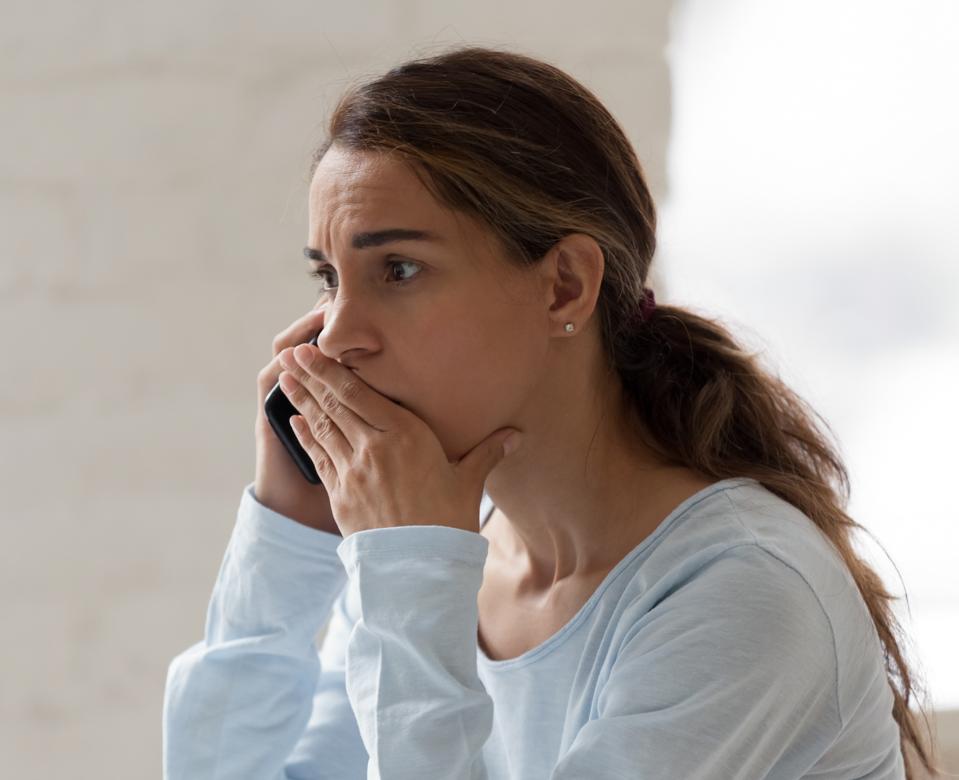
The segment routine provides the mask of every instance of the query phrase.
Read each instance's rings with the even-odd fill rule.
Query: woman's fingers
[[[267,393],[276,385],[279,373],[284,369],[278,359],[283,350],[309,341],[310,337],[318,331],[322,324],[324,309],[314,309],[293,322],[290,326],[274,337],[272,344],[273,355],[271,360],[258,374],[261,396],[265,398]]]
[[[285,348],[309,341],[309,336],[317,330],[323,319],[324,309],[313,309],[295,321],[287,328],[275,337],[272,344],[274,358]]]
[[[281,388],[303,417],[308,427],[308,435],[319,444],[337,470],[345,468],[353,457],[353,448],[343,432],[343,428],[358,423],[353,418],[355,413],[338,401],[333,393],[314,380],[293,361],[292,350],[284,350],[278,358],[283,369],[279,379]],[[320,463],[315,463],[319,472]]]

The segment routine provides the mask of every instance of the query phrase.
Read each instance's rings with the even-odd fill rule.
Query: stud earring
[[[571,333],[573,332],[575,327],[573,323],[567,323],[566,322],[565,327],[566,332]]]

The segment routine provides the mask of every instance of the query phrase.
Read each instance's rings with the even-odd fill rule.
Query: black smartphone
[[[305,478],[312,484],[323,484],[306,450],[300,444],[290,424],[290,417],[300,413],[282,391],[278,382],[268,394],[264,403],[265,414],[272,428]],[[306,343],[316,346],[319,332]]]

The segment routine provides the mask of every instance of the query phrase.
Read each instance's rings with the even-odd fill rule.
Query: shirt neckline
[[[564,642],[577,626],[592,610],[604,592],[638,555],[666,532],[671,525],[694,506],[714,494],[740,485],[758,482],[752,477],[733,477],[720,480],[691,495],[672,510],[653,531],[617,563],[574,616],[562,627],[542,643],[514,658],[497,660],[490,659],[485,653],[477,640],[477,650],[478,662],[487,669],[497,671],[509,668],[524,666],[547,654]],[[492,503],[483,520],[483,526],[495,507]]]

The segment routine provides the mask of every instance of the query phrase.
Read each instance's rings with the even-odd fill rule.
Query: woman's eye
[[[398,266],[410,266],[419,269],[420,265],[411,261],[389,261],[387,264],[391,269]],[[413,275],[406,278],[392,280],[394,283],[401,284],[411,280],[412,276],[416,276],[419,272],[418,270]]]
[[[309,272],[310,276],[321,280],[327,283],[319,288],[319,293],[330,291],[335,289],[339,286],[331,283],[330,275],[337,273],[328,265]],[[388,261],[384,264],[391,271],[398,266],[409,266],[420,269],[420,265],[411,261]],[[406,278],[398,279],[392,278],[388,280],[395,285],[404,285],[419,273],[419,269],[416,272]]]

